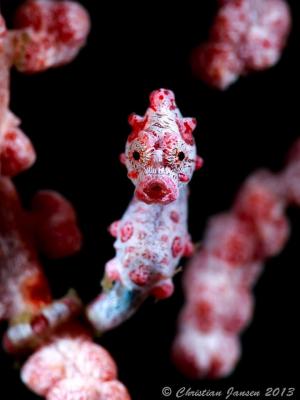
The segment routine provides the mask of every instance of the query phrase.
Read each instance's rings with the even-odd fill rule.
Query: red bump
[[[121,153],[119,157],[119,160],[121,164],[125,165],[126,163],[126,157],[125,153]]]
[[[174,258],[178,257],[183,252],[183,248],[182,241],[180,237],[175,237],[172,244],[172,254]]]
[[[128,172],[127,176],[129,177],[127,178],[133,179],[137,179],[139,175],[138,171],[133,170],[129,172]]]
[[[171,210],[170,217],[170,218],[173,222],[178,223],[180,219],[179,213],[178,212],[173,210],[172,212]]]
[[[204,163],[204,161],[201,157],[197,155],[196,157],[195,164],[195,169],[197,170],[201,169]]]
[[[24,28],[30,27],[38,32],[42,27],[43,20],[45,16],[45,8],[41,6],[41,2],[39,3],[36,1],[28,1],[19,8],[16,14],[14,22],[15,27],[19,29]]]
[[[151,277],[150,268],[146,265],[143,264],[133,270],[129,273],[129,276],[133,283],[134,283],[139,286],[144,286],[149,283],[150,275]]]
[[[160,239],[163,243],[167,243],[169,239],[169,236],[167,235],[162,235],[160,238]]]
[[[122,242],[126,242],[132,237],[134,230],[133,225],[130,221],[126,221],[128,222],[125,222],[121,229],[121,240]]]
[[[189,177],[185,174],[181,173],[177,176],[179,176],[179,181],[185,183],[189,182]]]
[[[41,334],[47,330],[49,326],[49,322],[45,316],[43,315],[37,315],[31,322],[31,327],[35,334]]]
[[[116,221],[112,223],[108,228],[109,233],[114,237],[116,238],[118,234],[118,230],[120,225],[120,221]]]
[[[174,286],[172,282],[165,283],[156,287],[152,289],[151,293],[156,299],[160,300],[165,299],[171,297],[174,291]]]

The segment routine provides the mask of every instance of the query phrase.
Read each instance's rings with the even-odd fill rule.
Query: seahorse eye
[[[183,161],[185,159],[185,155],[184,152],[180,151],[178,154],[178,157],[179,161]]]
[[[136,161],[140,160],[140,153],[138,151],[134,151],[132,155],[133,157]]]

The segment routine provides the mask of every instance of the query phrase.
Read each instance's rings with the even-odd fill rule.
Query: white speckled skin
[[[136,199],[133,199],[121,220],[114,224],[113,232],[117,239],[114,245],[116,252],[116,256],[106,264],[105,282],[115,282],[112,288],[106,291],[88,307],[88,318],[99,331],[105,331],[118,325],[132,315],[136,309],[149,294],[159,293],[157,297],[169,297],[173,291],[172,278],[182,256],[191,254],[191,244],[187,228],[187,187],[180,189],[180,195],[177,200],[167,205],[148,205]]]
[[[133,114],[128,118],[133,129],[127,141],[126,153],[121,157],[128,170],[128,175],[136,187],[135,195],[120,221],[113,223],[110,228],[110,232],[117,239],[115,243],[116,256],[106,264],[104,282],[104,292],[87,308],[87,316],[95,328],[100,331],[105,331],[113,328],[131,316],[148,295],[152,295],[159,299],[170,297],[173,291],[172,279],[181,257],[190,255],[192,251],[187,225],[187,207],[188,193],[187,184],[190,180],[195,169],[200,168],[202,161],[196,154],[196,148],[192,133],[197,123],[194,119],[182,117],[176,105],[174,95],[170,90],[160,89],[150,94],[150,106],[143,118]]]
[[[196,120],[192,118],[183,118],[175,102],[175,97],[172,91],[165,89],[153,91],[150,97],[150,106],[143,117],[133,114],[129,118],[129,122],[133,129],[127,140],[124,159],[128,172],[128,176],[136,187],[135,194],[138,199],[150,204],[167,204],[173,201],[178,197],[180,188],[186,185],[190,181],[200,159],[196,154],[196,147],[192,133],[196,126]]]

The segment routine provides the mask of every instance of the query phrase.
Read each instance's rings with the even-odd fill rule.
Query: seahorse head
[[[127,140],[126,149],[123,159],[128,171],[128,176],[136,187],[135,194],[138,199],[149,204],[156,203],[167,204],[177,199],[180,187],[187,184],[191,180],[194,170],[201,167],[202,159],[196,155],[196,147],[192,132],[196,126],[196,120],[192,118],[183,118],[175,102],[175,97],[172,91],[165,89],[160,89],[150,93],[150,106],[143,118],[133,113],[129,117],[129,123],[132,127],[132,131]]]

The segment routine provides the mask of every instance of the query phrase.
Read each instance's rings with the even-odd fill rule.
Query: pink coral
[[[114,361],[106,350],[92,342],[89,333],[79,326],[74,324],[63,327],[46,343],[29,358],[22,369],[21,375],[22,381],[36,393],[41,396],[43,396],[48,400],[109,400],[131,400],[126,389],[117,379],[117,370]]]
[[[289,224],[285,215],[285,209],[291,203],[299,204],[298,188],[299,184],[299,140],[291,152],[286,168],[277,175],[264,171],[259,171],[248,178],[240,190],[232,208],[228,213],[211,218],[207,227],[202,248],[197,252],[188,265],[184,278],[184,289],[186,296],[186,304],[181,312],[178,324],[178,334],[173,345],[173,357],[180,370],[192,378],[212,377],[217,378],[227,376],[233,371],[240,355],[239,335],[251,321],[253,313],[253,303],[252,288],[261,273],[264,261],[269,257],[277,255],[283,248],[289,238]]]
[[[69,62],[75,58],[81,48],[85,43],[90,27],[89,17],[84,8],[75,2],[65,1],[56,2],[51,0],[28,0],[18,9],[15,20],[15,30],[10,33],[10,39],[13,46],[13,63],[20,71],[29,72],[35,72],[43,70],[53,66],[57,66]]]
[[[207,83],[219,89],[225,89],[243,75],[250,71],[263,70],[276,64],[279,60],[290,30],[291,20],[288,4],[283,0],[228,0],[219,2],[221,6],[216,17],[210,33],[210,40],[195,50],[192,56],[192,64],[194,72]]]
[[[36,346],[50,331],[76,314],[82,306],[76,297],[69,296],[56,302],[52,301],[49,287],[38,258],[38,252],[42,252],[53,258],[68,256],[79,250],[81,243],[81,235],[78,229],[75,213],[70,203],[57,193],[50,191],[39,192],[34,199],[32,212],[23,211],[17,192],[8,177],[14,176],[31,166],[35,160],[35,152],[29,140],[19,128],[20,122],[9,110],[9,71],[12,65],[25,72],[37,72],[46,68],[66,63],[73,59],[84,44],[89,30],[89,18],[85,10],[75,3],[67,1],[57,3],[49,0],[29,0],[18,10],[16,18],[16,30],[10,31],[6,29],[5,22],[0,15],[0,172],[0,195],[1,203],[0,214],[1,262],[0,275],[0,319],[8,319],[10,325],[4,339],[4,347],[9,351],[17,351],[27,347]]]
[[[1,176],[14,176],[31,166],[36,158],[34,150],[29,140],[19,128],[20,122],[9,110],[9,72],[13,65],[23,72],[37,72],[70,62],[78,53],[84,44],[89,31],[90,24],[88,15],[84,9],[76,3],[69,1],[56,2],[51,0],[28,0],[19,9],[16,16],[16,29],[11,31],[7,30],[3,19],[0,14],[0,142],[1,146],[0,155]]]
[[[64,257],[78,251],[81,245],[81,235],[78,229],[75,213],[70,203],[57,193],[50,191],[39,192],[34,198],[32,211],[28,212],[23,210],[17,193],[11,181],[7,177],[12,177],[31,166],[35,160],[35,152],[29,140],[20,129],[20,122],[9,110],[10,91],[9,84],[9,76],[10,68],[15,65],[22,71],[33,72],[68,62],[76,55],[85,42],[89,29],[89,17],[82,7],[72,2],[55,2],[48,0],[29,0],[19,10],[16,17],[16,30],[10,31],[6,29],[5,22],[0,15],[0,169],[0,196],[1,200],[0,219],[1,252],[0,263],[0,319],[9,319],[9,327],[4,339],[4,347],[9,351],[16,351],[36,345],[53,329],[76,314],[82,306],[75,296],[70,296],[52,303],[49,287],[38,258],[38,253],[42,252],[52,258]],[[48,40],[47,53],[44,52],[44,42]],[[31,54],[32,43],[37,51]]]
[[[8,319],[11,324],[4,342],[7,351],[14,351],[20,347],[36,344],[42,336],[42,332],[35,330],[38,316],[44,320],[45,330],[62,322],[78,311],[82,305],[71,296],[60,302],[51,304],[51,296],[49,287],[38,258],[37,249],[37,236],[41,241],[48,242],[47,255],[51,257],[70,255],[79,250],[81,243],[81,235],[76,225],[76,218],[71,206],[64,198],[53,192],[41,192],[37,195],[40,199],[41,208],[48,210],[46,214],[39,211],[27,212],[23,210],[19,198],[13,185],[8,178],[0,178],[0,239],[1,254],[0,261],[1,265],[0,272],[0,319]],[[66,236],[66,247],[62,245],[61,237],[56,234],[62,230]],[[58,209],[49,208],[50,201],[55,202],[59,205]],[[58,222],[54,225],[50,223],[54,218]],[[43,218],[43,225],[36,222]],[[69,213],[72,209],[72,219]],[[66,212],[61,212],[62,208]]]
[[[53,301],[48,283],[38,257],[39,251],[54,259],[71,255],[79,250],[81,245],[81,235],[78,228],[76,215],[71,204],[60,195],[52,191],[38,192],[33,199],[31,211],[24,211],[14,186],[9,178],[30,167],[35,159],[35,152],[30,142],[19,128],[20,121],[9,111],[9,69],[13,64],[20,70],[26,72],[36,72],[71,61],[76,55],[85,42],[89,29],[89,18],[85,10],[77,4],[70,1],[28,0],[19,10],[16,17],[16,30],[8,32],[0,15],[0,23],[0,188],[0,320],[6,319],[10,323],[3,339],[3,346],[6,351],[13,353],[37,349],[22,368],[22,380],[34,392],[51,400],[67,399],[74,400],[129,400],[130,398],[124,386],[118,381],[115,363],[106,351],[92,342],[90,335],[81,325],[69,322],[81,311],[81,301],[72,293],[59,300]]]

